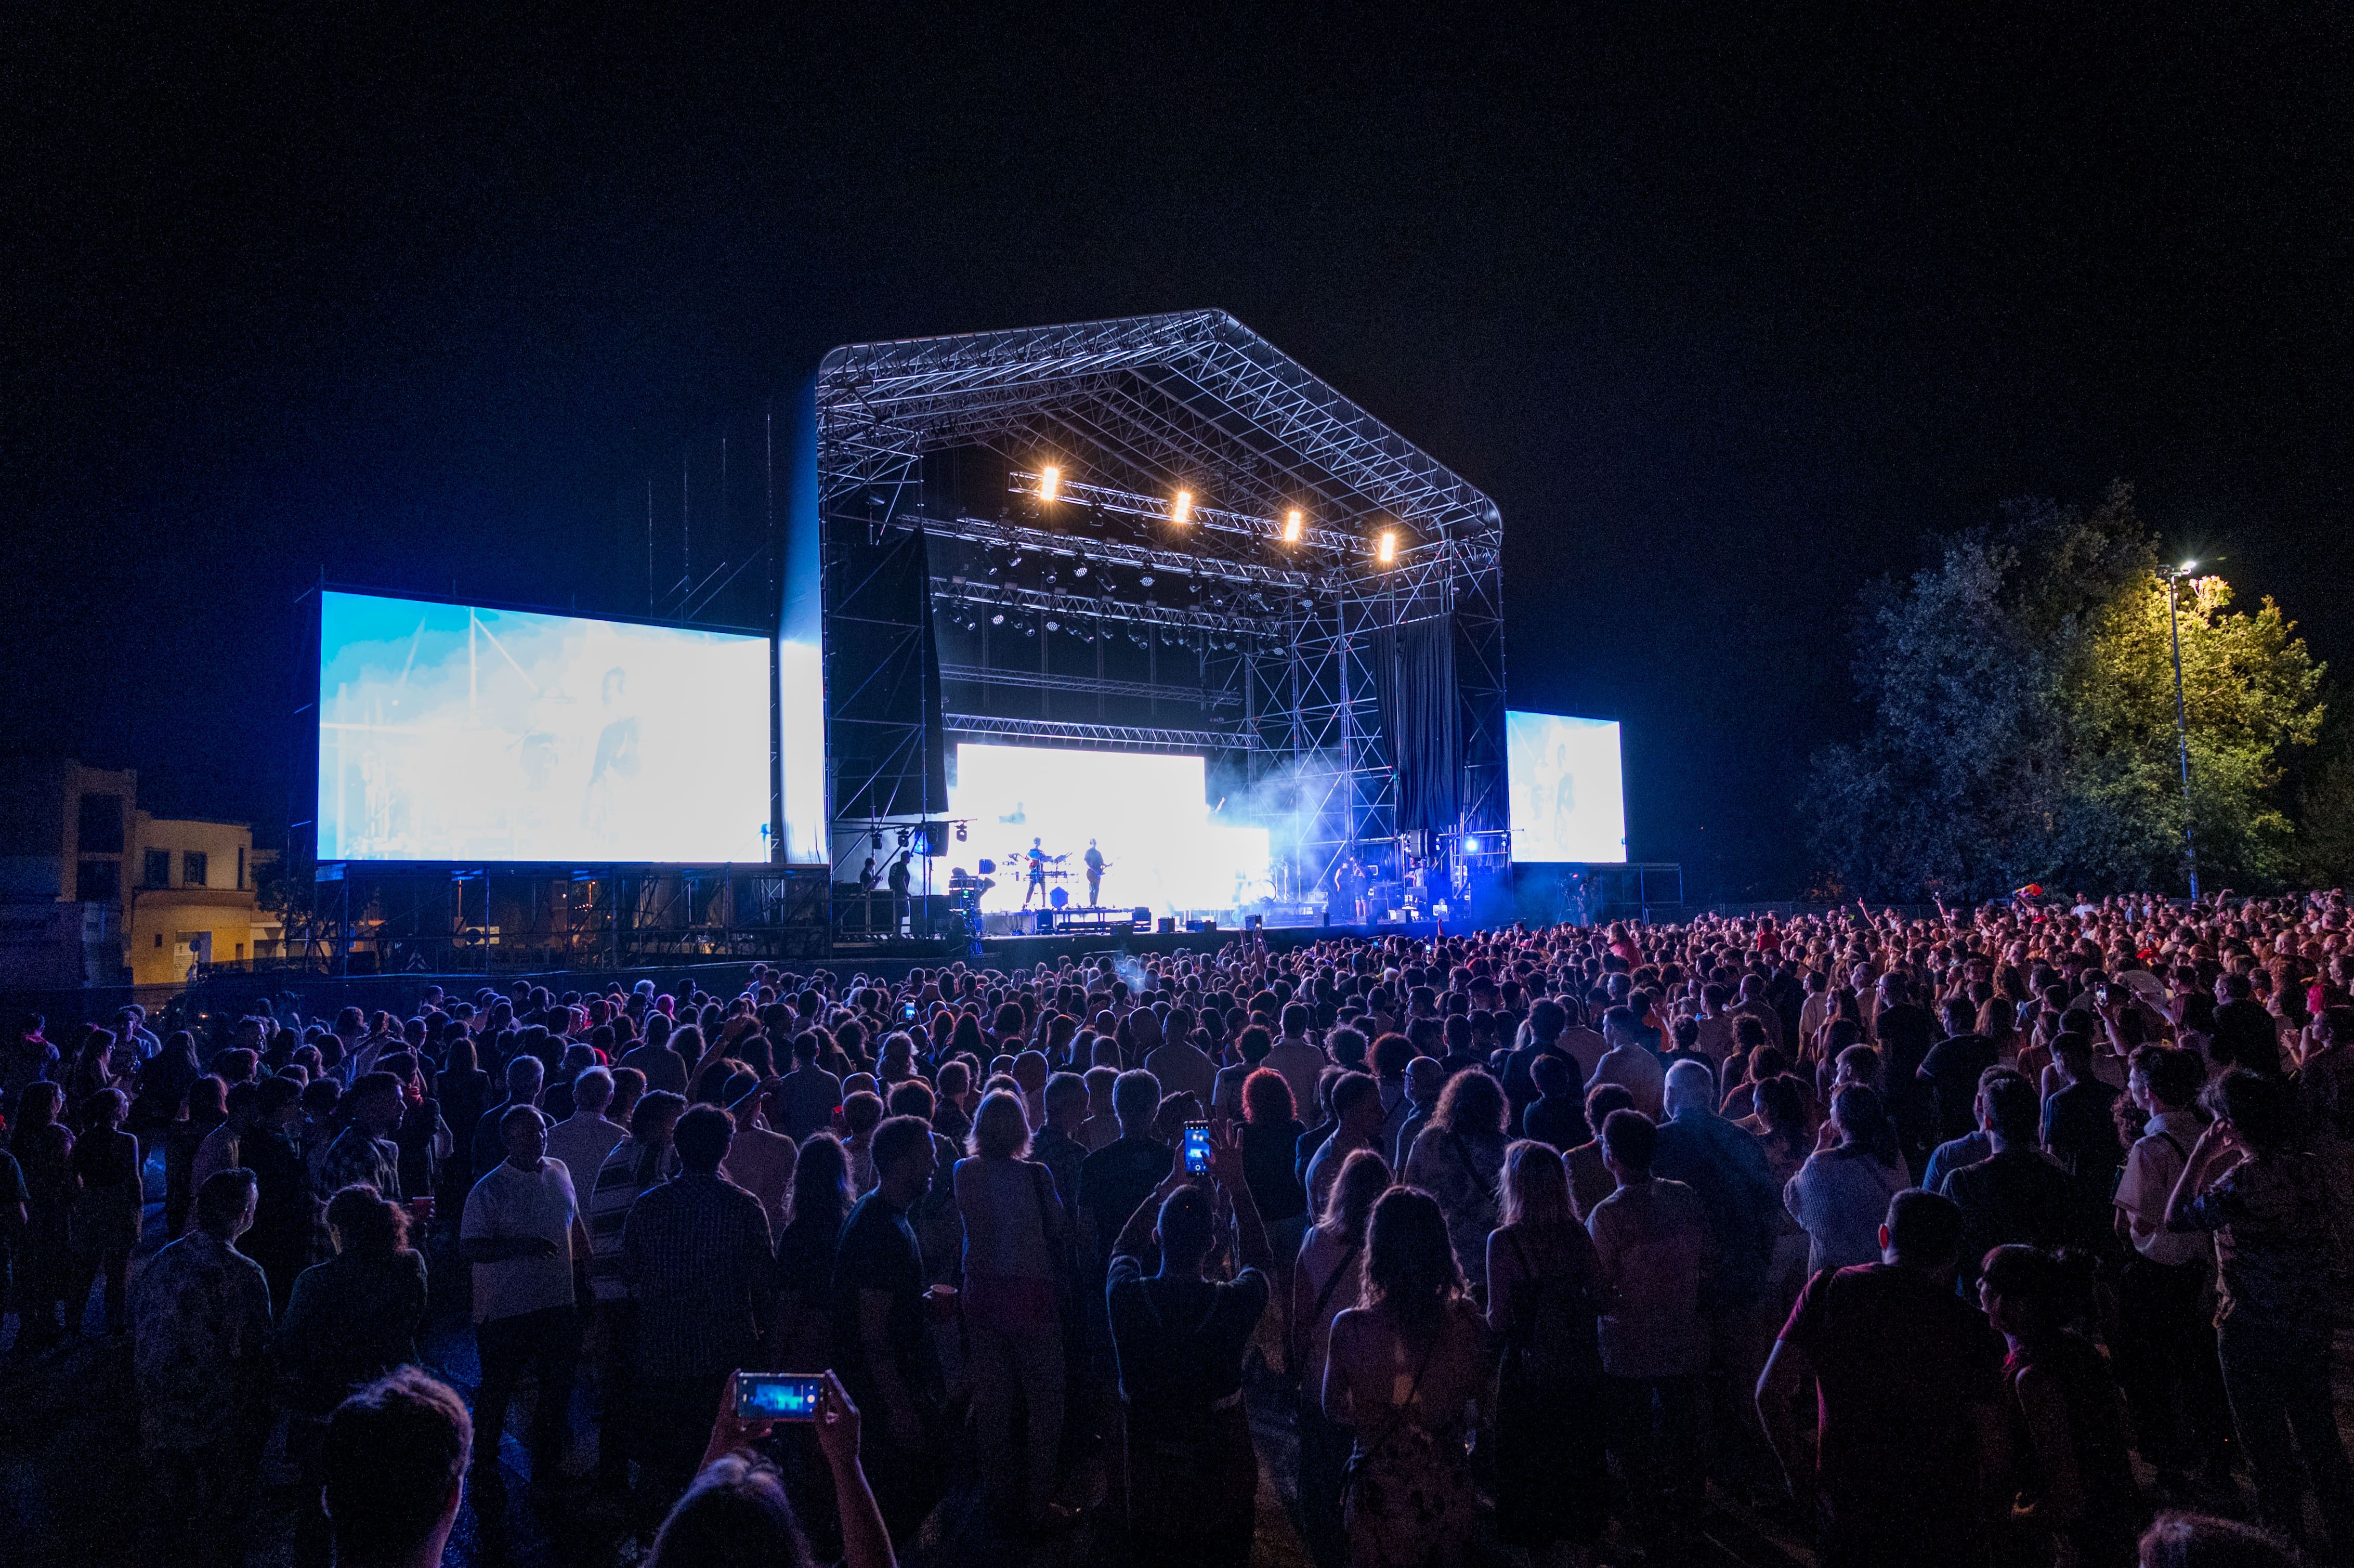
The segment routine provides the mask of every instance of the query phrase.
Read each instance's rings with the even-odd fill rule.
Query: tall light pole
[[[2187,723],[2179,629],[2178,586],[2198,564],[2193,560],[2167,569],[2173,669],[2176,688],[2179,758],[2185,814],[2183,827],[2190,897],[2195,905],[2199,897],[2199,882],[2191,816],[2190,767],[2187,740]]]

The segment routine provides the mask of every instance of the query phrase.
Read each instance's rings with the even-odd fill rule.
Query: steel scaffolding
[[[1278,834],[1294,895],[1326,885],[1339,860],[1394,850],[1457,864],[1457,840],[1505,827],[1500,516],[1488,497],[1223,312],[1203,312],[845,346],[827,355],[815,380],[817,510],[825,540],[827,614],[857,590],[850,577],[887,540],[923,535],[929,624],[908,637],[934,652],[917,709],[892,717],[905,734],[868,751],[903,760],[962,735],[1110,747],[1200,750],[1289,821]],[[1454,823],[1402,842],[1394,759],[1383,724],[1375,662],[1380,634],[1438,617],[1451,626],[1462,750]],[[908,793],[848,776],[833,780],[838,858],[885,816],[843,808]]]

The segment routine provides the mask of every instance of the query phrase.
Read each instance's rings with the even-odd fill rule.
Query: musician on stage
[[[1100,883],[1107,864],[1095,839],[1090,839],[1087,848],[1083,857],[1087,885],[1087,904],[1090,908],[1099,907]]]
[[[1033,843],[1024,855],[1027,870],[1025,887],[1022,908],[1027,910],[1034,896],[1044,904],[1046,897],[1046,869],[1050,857],[1043,851],[1041,839],[1034,837]]]

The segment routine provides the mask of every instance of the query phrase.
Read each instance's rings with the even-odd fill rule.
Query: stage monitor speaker
[[[1049,907],[1038,909],[1035,913],[1034,933],[1040,935],[1051,934],[1055,928],[1055,911]]]
[[[1150,927],[1153,918],[1150,910],[1146,906],[1136,906],[1132,913],[1132,919],[1138,927]]]
[[[1159,918],[1155,928],[1161,934],[1174,934],[1177,923],[1174,916],[1163,916]]]
[[[1249,914],[1244,917],[1244,929],[1248,930],[1257,930],[1263,928],[1264,923],[1263,916],[1257,914]]]

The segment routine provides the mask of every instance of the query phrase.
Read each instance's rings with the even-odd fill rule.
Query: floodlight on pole
[[[2178,602],[2179,584],[2199,564],[2189,560],[2179,567],[2167,568],[2171,650],[2177,701],[2178,748],[2184,811],[2183,832],[2190,893],[2194,904],[2200,895],[2193,830],[2190,767],[2187,740],[2187,713],[2180,652]]]
[[[1172,505],[1171,516],[1173,524],[1183,524],[1190,521],[1193,508],[1193,497],[1190,491],[1181,490],[1176,493]]]
[[[1061,476],[1059,467],[1053,465],[1045,465],[1041,469],[1038,485],[1039,498],[1044,502],[1053,503],[1056,498]]]

